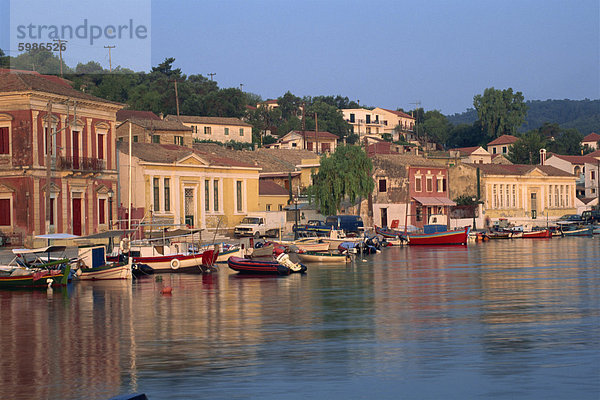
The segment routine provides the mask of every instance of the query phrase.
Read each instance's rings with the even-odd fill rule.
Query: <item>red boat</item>
[[[419,234],[408,234],[409,245],[459,245],[466,244],[470,229],[470,227],[465,227],[464,229],[444,231],[440,232]]]
[[[292,272],[299,272],[304,273],[307,267],[302,264],[289,263],[289,257],[285,260],[287,254],[280,255],[277,260],[268,257],[250,259],[231,256],[228,260],[228,266],[233,270],[242,273],[267,274],[289,275]]]
[[[525,238],[552,238],[552,234],[550,230],[548,229],[543,229],[545,230],[527,232],[523,232],[522,236],[520,237]]]

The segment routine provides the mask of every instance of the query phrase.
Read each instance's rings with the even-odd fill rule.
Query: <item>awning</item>
[[[412,197],[412,199],[425,206],[455,206],[456,204],[455,202],[446,197]]]

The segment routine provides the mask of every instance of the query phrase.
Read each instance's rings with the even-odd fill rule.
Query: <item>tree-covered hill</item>
[[[551,123],[557,123],[560,127],[565,129],[574,128],[584,135],[592,132],[596,132],[600,131],[600,100],[566,100],[535,100],[526,102],[528,109],[525,122],[519,129],[520,133],[539,128],[546,122]],[[477,112],[473,109],[469,109],[463,113],[447,116],[449,122],[455,125],[464,124],[471,124],[477,120]]]

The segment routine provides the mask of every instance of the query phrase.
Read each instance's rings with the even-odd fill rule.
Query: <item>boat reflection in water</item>
[[[67,292],[56,291],[48,298],[45,292],[0,292],[0,360],[3,398],[109,398],[118,394],[144,392],[151,398],[382,398],[396,399],[401,392],[408,398],[448,398],[448,381],[462,383],[452,386],[451,398],[594,398],[600,393],[597,327],[600,296],[600,249],[595,238],[564,238],[560,240],[502,240],[459,246],[416,246],[394,247],[350,264],[313,265],[305,275],[242,276],[221,266],[218,273],[206,275],[165,274],[159,282],[153,276],[132,282],[79,282]],[[170,295],[160,294],[164,287],[173,288]]]

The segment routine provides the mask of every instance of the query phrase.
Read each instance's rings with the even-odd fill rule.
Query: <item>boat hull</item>
[[[180,254],[151,256],[147,257],[142,256],[138,257],[133,257],[133,262],[138,263],[145,264],[151,267],[155,273],[181,272],[190,273],[203,273],[210,269],[215,263],[219,253],[212,250],[207,250],[202,253],[187,255]]]
[[[127,264],[120,265],[111,265],[94,268],[86,269],[80,269],[81,273],[79,277],[80,280],[105,280],[128,279],[132,279],[132,270],[131,265]]]
[[[273,260],[266,260],[248,259],[232,256],[227,260],[229,268],[237,272],[242,273],[263,274],[290,275],[290,268],[282,265]]]
[[[464,245],[467,243],[470,227],[464,228],[466,229],[439,232],[428,234],[408,234],[409,245]]]
[[[349,256],[342,254],[334,254],[314,252],[305,252],[303,253],[297,253],[298,258],[303,262],[308,263],[323,263],[340,264],[344,264],[350,262]]]
[[[593,236],[594,229],[590,227],[591,228],[586,228],[569,231],[563,231],[563,236],[588,236],[586,237]]]
[[[61,286],[66,286],[68,282],[71,265],[67,262],[65,262],[65,266],[63,270],[50,270],[42,271],[20,276],[0,276],[0,288],[38,288],[49,287],[50,282],[52,287]]]
[[[544,229],[546,230],[527,232],[523,232],[521,236],[521,238],[527,238],[531,239],[540,238],[552,238],[552,234],[548,229]]]

